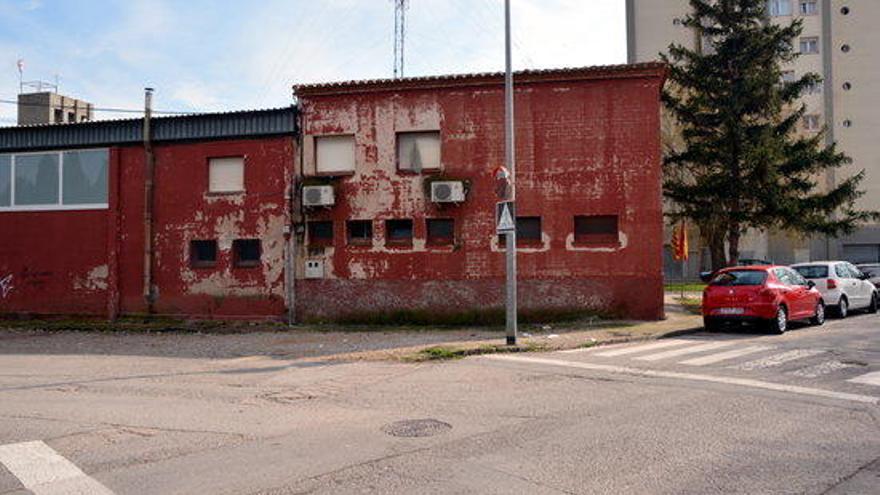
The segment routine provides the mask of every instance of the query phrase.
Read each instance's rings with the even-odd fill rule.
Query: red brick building
[[[141,119],[0,129],[0,313],[121,315],[146,313],[209,317],[279,318],[292,308],[300,319],[328,319],[403,310],[449,313],[499,308],[503,303],[503,246],[495,234],[492,170],[503,163],[503,87],[500,73],[298,86],[298,108],[152,119],[152,193]],[[516,74],[517,208],[519,239],[520,307],[525,311],[547,309],[598,310],[635,318],[662,318],[659,93],[666,71],[660,64],[638,65],[524,72]]]
[[[0,282],[0,313],[115,315],[145,313],[233,317],[278,317],[286,308],[284,285],[285,228],[289,218],[295,136],[295,110],[288,109],[152,119],[154,164],[151,260],[146,261],[145,155],[141,120],[113,121],[0,129]],[[148,305],[145,274],[149,262],[153,304]],[[236,259],[240,252],[250,249],[251,258],[256,245],[258,262]],[[202,261],[193,257],[201,249]]]
[[[331,186],[334,192],[334,204],[303,208],[307,240],[298,253],[297,311],[301,316],[332,318],[341,314],[417,309],[446,313],[503,306],[504,263],[503,246],[495,235],[493,170],[504,162],[502,74],[468,75],[295,86],[300,109],[302,145],[298,168],[306,184]],[[663,316],[659,94],[666,70],[659,64],[523,72],[516,74],[515,110],[519,287],[520,308],[526,311],[547,309],[598,310],[636,318],[655,319]],[[434,180],[464,191],[456,201],[439,201],[430,194]]]

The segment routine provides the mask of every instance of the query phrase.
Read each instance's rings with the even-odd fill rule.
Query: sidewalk
[[[456,357],[477,353],[568,349],[633,340],[653,339],[698,329],[702,326],[701,318],[690,313],[674,299],[667,299],[667,320],[646,322],[607,320],[588,320],[545,325],[520,325],[519,346],[513,349],[506,347],[504,329],[493,327],[469,327],[451,328],[429,327],[302,326],[292,327],[254,325],[231,330],[215,325],[205,331],[166,331],[151,329],[136,331],[120,331],[101,323],[92,331],[84,324],[74,331],[48,327],[42,329],[38,321],[27,325],[0,322],[0,355],[25,354],[61,355],[101,354],[182,358],[225,359],[249,356],[262,356],[278,359],[328,362],[393,360],[410,361]]]

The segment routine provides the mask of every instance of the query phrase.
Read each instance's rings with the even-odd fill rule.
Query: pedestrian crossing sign
[[[506,233],[515,231],[515,224],[514,217],[515,219],[514,203],[510,201],[496,203],[496,233]]]

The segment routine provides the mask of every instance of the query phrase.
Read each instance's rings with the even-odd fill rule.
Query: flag
[[[681,221],[673,230],[671,245],[672,245],[673,257],[676,261],[684,261],[688,259],[689,250],[686,223]]]

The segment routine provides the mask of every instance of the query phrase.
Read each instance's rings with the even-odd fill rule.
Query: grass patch
[[[663,285],[666,292],[702,292],[707,285],[704,283],[668,283]]]
[[[403,361],[415,362],[438,361],[459,359],[470,356],[500,353],[541,352],[549,349],[545,344],[535,343],[529,343],[522,346],[490,345],[485,345],[477,347],[468,347],[460,348],[445,346],[434,346],[423,349],[414,354],[404,357]]]
[[[677,300],[684,308],[688,312],[692,314],[702,314],[702,301],[700,298],[686,297],[684,298],[677,298]]]

